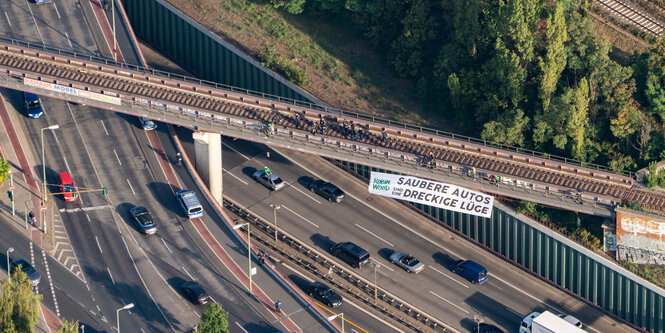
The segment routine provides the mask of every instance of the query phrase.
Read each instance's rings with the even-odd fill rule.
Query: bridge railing
[[[449,132],[382,118],[360,113],[323,106],[316,104],[259,92],[178,74],[147,68],[141,66],[118,62],[111,59],[43,45],[39,44],[0,36],[0,41],[12,45],[33,49],[42,50],[74,58],[132,70],[166,78],[228,91],[235,92],[277,101],[283,103],[330,113],[342,117],[351,118],[408,130],[430,135],[464,141],[475,144],[531,156],[562,163],[569,164],[634,178],[634,173],[626,170],[616,171],[607,166],[597,164],[522,148],[494,142]]]

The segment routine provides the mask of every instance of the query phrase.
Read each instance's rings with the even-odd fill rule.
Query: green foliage
[[[79,322],[77,321],[69,321],[65,319],[61,321],[61,325],[56,332],[57,333],[78,333],[79,331]]]
[[[623,204],[623,207],[637,211],[640,211],[645,212],[647,209],[642,205],[641,201],[628,201]]]
[[[7,178],[10,170],[10,165],[5,159],[0,156],[0,185],[2,185]]]
[[[580,227],[581,228],[576,228],[572,233],[573,235],[577,237],[585,243],[593,248],[598,249],[602,248],[601,247],[601,243],[600,238],[595,236],[585,229]]]
[[[34,294],[32,290],[32,285],[26,274],[19,269],[12,271],[12,277],[11,282],[8,278],[2,281],[0,300],[0,332],[7,333],[30,333],[34,332],[34,328],[39,319],[40,310],[39,305],[43,295]]]
[[[273,48],[267,46],[262,49],[259,55],[263,65],[283,75],[292,82],[305,88],[308,84],[307,79],[306,72],[297,67],[291,60],[288,60],[281,57],[275,52]]]
[[[306,0],[270,0],[271,4],[276,8],[280,8],[282,7],[289,13],[295,15],[299,14],[303,12]]]
[[[229,333],[228,324],[228,312],[222,308],[222,306],[217,303],[210,303],[205,310],[197,326],[197,332],[204,333]]]
[[[645,93],[648,105],[649,112],[659,115],[661,119],[665,119],[665,41],[661,38],[654,48],[651,51],[646,61],[646,67],[647,71]]]
[[[551,98],[555,91],[561,74],[566,66],[566,55],[564,47],[564,43],[567,38],[566,23],[563,10],[564,10],[562,2],[556,2],[554,9],[548,16],[546,22],[544,41],[546,43],[544,56],[538,58],[538,67],[540,71],[539,84],[539,98],[542,100],[543,110],[548,110]]]
[[[665,288],[665,266],[656,265],[648,264],[637,264],[625,261],[619,262],[624,268],[637,275],[661,287],[661,288]]]

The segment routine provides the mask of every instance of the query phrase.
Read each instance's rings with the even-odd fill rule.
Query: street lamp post
[[[340,317],[342,322],[341,329],[341,333],[344,333],[344,321],[343,313],[338,313],[340,314],[336,314],[327,318],[330,321],[334,320],[335,318]]]
[[[7,266],[9,279],[11,282],[11,269],[9,259],[9,253],[13,252],[14,250],[14,248],[13,247],[9,247],[7,251]]]
[[[484,320],[481,316],[477,315],[474,315],[473,318],[474,320],[477,324],[477,331],[480,332],[480,324],[484,322]]]
[[[248,221],[247,223],[239,224],[233,226],[233,230],[236,230],[241,228],[247,224],[248,251],[248,265],[249,289],[250,295],[252,292],[252,275],[251,254],[251,242],[250,225]]]
[[[42,220],[44,231],[45,233],[47,227],[45,222],[46,220],[46,214],[43,207],[47,206],[46,205],[46,170],[45,161],[44,138],[44,130],[54,130],[59,129],[59,124],[55,124],[41,129],[41,136],[42,156],[43,172],[42,195]]]
[[[275,239],[275,241],[276,243],[278,238],[277,223],[277,217],[276,213],[281,207],[280,205],[272,204],[269,206],[273,208],[274,218]]]
[[[134,303],[130,303],[121,308],[117,309],[116,315],[117,321],[117,329],[118,333],[120,333],[119,318],[119,313],[121,310],[125,310],[130,309],[134,307]]]

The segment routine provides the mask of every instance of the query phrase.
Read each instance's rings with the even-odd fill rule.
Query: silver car
[[[419,261],[412,256],[401,252],[394,252],[390,257],[390,262],[395,264],[399,266],[405,270],[410,273],[418,273],[424,269],[424,264]]]
[[[268,175],[264,170],[259,170],[254,173],[252,177],[258,182],[270,189],[270,190],[277,191],[281,189],[285,186],[285,182],[271,171]]]

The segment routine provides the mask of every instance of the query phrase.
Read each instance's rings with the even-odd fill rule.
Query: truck
[[[521,333],[580,333],[587,332],[563,318],[565,317],[570,317],[571,316],[557,315],[549,311],[541,312],[533,312],[523,319],[519,331]]]
[[[200,217],[203,215],[203,210],[201,205],[194,191],[186,189],[182,189],[178,191],[177,190],[176,195],[177,199],[181,206],[185,211],[188,218],[192,219]]]

